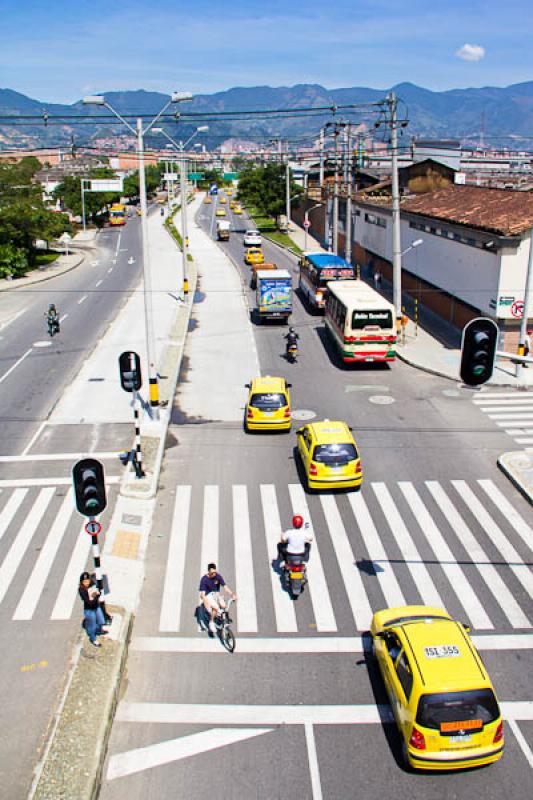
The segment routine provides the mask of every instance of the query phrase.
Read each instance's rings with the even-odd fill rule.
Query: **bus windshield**
[[[352,322],[351,326],[353,330],[362,329],[369,326],[376,327],[383,329],[389,329],[393,327],[392,312],[388,309],[384,310],[354,310],[352,316]]]

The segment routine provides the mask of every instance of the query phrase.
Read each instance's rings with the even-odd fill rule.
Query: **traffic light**
[[[499,330],[497,324],[489,318],[477,318],[470,321],[463,330],[461,352],[460,377],[466,385],[476,386],[486,383],[492,376],[498,340]]]
[[[104,470],[102,464],[98,461],[91,458],[87,458],[76,463],[73,468],[73,481],[74,485],[77,511],[86,516],[98,516],[106,507],[106,496]]]
[[[121,354],[119,358],[119,365],[121,386],[125,391],[130,392],[138,391],[142,386],[141,363],[139,355],[132,351],[126,351]]]

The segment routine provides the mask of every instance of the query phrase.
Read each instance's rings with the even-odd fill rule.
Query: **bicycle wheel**
[[[228,652],[233,653],[235,648],[235,638],[233,633],[229,626],[225,626],[220,632],[220,639],[223,645]]]

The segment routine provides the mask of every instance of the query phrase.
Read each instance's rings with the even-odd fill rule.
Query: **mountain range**
[[[317,84],[300,84],[290,87],[238,87],[208,95],[197,95],[189,102],[179,104],[181,119],[177,122],[170,118],[164,120],[165,128],[173,137],[187,139],[197,125],[209,123],[209,133],[203,135],[201,141],[213,148],[229,137],[263,142],[271,138],[287,138],[311,142],[326,121],[345,120],[371,128],[379,117],[375,109],[358,110],[337,108],[335,112],[316,112],[311,116],[282,116],[274,114],[212,120],[197,119],[187,122],[187,114],[202,115],[270,110],[275,111],[303,108],[333,108],[354,103],[374,103],[384,100],[389,91],[395,91],[399,100],[398,113],[400,118],[408,120],[408,126],[402,131],[407,145],[411,138],[456,138],[473,145],[479,144],[482,133],[486,144],[526,150],[531,148],[533,137],[533,81],[504,87],[468,88],[434,92],[411,83],[401,83],[386,90],[361,87],[327,89]],[[73,141],[83,145],[99,137],[126,133],[126,129],[118,121],[105,124],[97,117],[107,112],[99,106],[85,106],[81,100],[71,105],[51,104],[33,99],[10,89],[0,89],[0,149],[62,145]],[[168,95],[143,90],[105,92],[106,99],[120,114],[155,116],[168,99]],[[147,144],[161,146],[161,138],[153,137]],[[42,116],[38,123],[21,118],[25,116]]]

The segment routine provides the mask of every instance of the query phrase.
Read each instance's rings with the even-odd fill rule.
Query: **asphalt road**
[[[0,414],[2,433],[0,440],[0,633],[2,702],[0,706],[0,794],[10,800],[26,798],[52,715],[56,709],[81,617],[77,586],[90,554],[90,538],[82,530],[82,519],[75,509],[71,492],[72,452],[115,452],[131,441],[131,426],[109,425],[44,425],[55,405],[141,277],[139,220],[134,216],[123,229],[104,229],[97,237],[94,250],[89,251],[84,263],[68,273],[29,287],[0,294],[0,320],[4,321],[0,341]],[[44,315],[50,302],[55,303],[63,320],[60,334],[49,340]],[[105,462],[107,476],[117,476],[121,469],[116,458]],[[109,488],[109,505],[102,519],[105,531],[117,488]]]
[[[438,800],[444,797],[523,798],[532,782],[531,648],[533,613],[531,574],[531,508],[496,469],[496,455],[510,447],[506,434],[473,404],[470,392],[397,362],[390,367],[342,367],[324,337],[321,317],[311,315],[297,298],[292,320],[300,335],[300,358],[293,367],[283,360],[285,328],[270,324],[253,328],[262,374],[284,375],[292,382],[294,416],[344,419],[352,426],[362,454],[365,482],[361,493],[305,494],[294,452],[296,420],[289,435],[246,435],[239,411],[234,422],[188,418],[180,411],[178,391],[147,560],[147,575],[128,660],[127,681],[112,732],[101,797],[107,800],[150,797],[199,799],[213,791],[229,798],[268,800],[295,796],[311,800],[378,796]],[[501,762],[486,769],[436,775],[411,775],[400,767],[400,741],[389,719],[384,687],[365,646],[370,613],[396,602],[440,604],[460,620],[469,620],[500,700],[506,704],[506,752]],[[193,614],[199,577],[211,557],[239,597],[233,615],[238,647],[232,656],[197,631]],[[296,603],[289,602],[271,565],[280,528],[288,526],[294,510],[311,519],[316,540],[311,556],[308,587]],[[248,281],[240,235],[234,232],[222,246]],[[294,270],[296,261],[275,246],[265,242],[265,259]],[[203,206],[198,218],[207,231],[211,228],[213,206]],[[237,217],[234,226],[244,230],[247,221]],[[247,291],[248,304],[253,308],[253,292]]]

